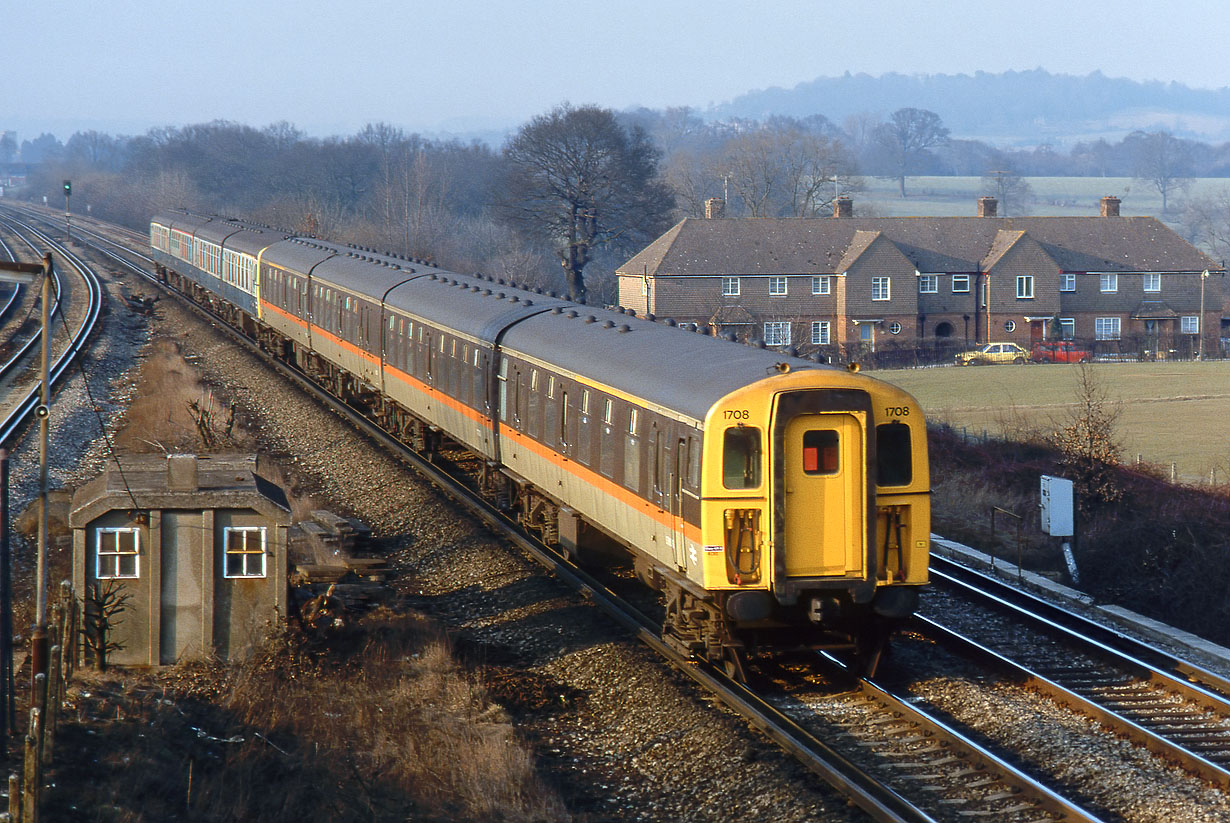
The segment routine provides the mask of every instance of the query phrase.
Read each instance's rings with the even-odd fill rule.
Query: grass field
[[[1119,410],[1117,431],[1125,462],[1133,462],[1139,454],[1144,461],[1166,467],[1175,462],[1180,479],[1189,482],[1206,482],[1213,471],[1217,482],[1224,483],[1230,476],[1230,361],[1163,363],[1100,363],[1089,366],[1102,389]],[[972,435],[984,432],[1011,437],[1056,430],[1075,406],[1078,366],[1064,364],[1032,364],[958,368],[954,365],[927,369],[875,371],[874,375],[907,389],[919,400],[929,419],[966,429]]]
[[[1153,187],[1132,178],[1104,177],[1027,177],[1033,197],[1024,211],[1009,206],[1012,216],[1023,214],[1042,216],[1098,216],[1100,197],[1110,195],[1121,198],[1121,213],[1125,216],[1146,216],[1161,217],[1161,197]],[[887,217],[908,216],[975,216],[977,198],[983,194],[983,180],[978,177],[940,177],[919,176],[906,178],[907,199],[900,199],[896,181],[869,177],[864,178],[865,190],[853,194],[857,210],[859,202],[872,207],[876,214]],[[1230,188],[1230,178],[1200,178],[1193,181],[1186,193],[1170,194],[1167,218],[1172,218],[1178,214],[1182,200],[1187,197],[1208,196]]]

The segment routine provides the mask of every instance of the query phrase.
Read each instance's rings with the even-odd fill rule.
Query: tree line
[[[682,217],[703,217],[707,200],[720,197],[731,217],[828,217],[837,196],[859,192],[867,175],[894,179],[901,197],[908,197],[908,177],[920,174],[982,176],[984,192],[1000,198],[1000,214],[1027,213],[1030,197],[1027,176],[1123,176],[1137,178],[1157,188],[1167,212],[1194,177],[1230,175],[1230,145],[1208,146],[1161,132],[1135,132],[1115,143],[1099,139],[1060,150],[1044,145],[1026,149],[997,148],[979,141],[953,139],[937,113],[905,107],[882,119],[869,115],[850,116],[839,125],[820,115],[710,121],[688,108],[624,111],[564,104],[523,124],[498,148],[479,141],[427,138],[384,123],[369,124],[350,137],[313,138],[286,121],[259,128],[224,121],[155,130],[131,138],[85,130],[61,143],[49,133],[21,143],[0,139],[0,161],[33,163],[23,196],[58,206],[61,179],[74,180],[74,209],[143,229],[152,212],[175,208],[235,216],[289,230],[423,258],[458,271],[479,272],[597,302],[614,302],[614,268]],[[1204,200],[1188,200],[1174,216],[1190,239],[1223,258],[1230,249],[1230,193]]]

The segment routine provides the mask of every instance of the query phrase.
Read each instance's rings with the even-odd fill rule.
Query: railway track
[[[49,251],[53,254],[53,275],[55,302],[50,311],[53,354],[49,374],[53,389],[73,365],[93,333],[101,315],[103,300],[102,284],[90,265],[70,249],[42,231],[5,217],[0,222],[23,241],[37,257]],[[0,423],[0,447],[12,447],[15,436],[31,418],[40,404],[40,383],[37,372],[27,368],[35,347],[41,340],[42,330],[38,330],[17,347],[17,351],[0,367],[0,382],[9,386],[2,404]],[[66,268],[76,274],[71,280],[63,274]],[[80,280],[81,292],[74,284]]]
[[[918,632],[962,655],[996,669],[1054,701],[1103,724],[1106,728],[1214,785],[1230,789],[1230,682],[1214,673],[988,577],[948,561],[932,559],[935,589],[918,619]]]
[[[817,721],[813,707],[794,690],[768,701],[725,679],[719,672],[676,658],[675,665],[710,690],[823,778],[851,796],[852,800],[876,820],[943,820],[984,816],[1005,820],[1093,820],[1098,819],[979,747],[968,735],[932,718],[916,716],[910,694],[895,694],[869,683],[860,685],[856,696],[839,710],[848,716],[828,723]],[[679,657],[658,640],[656,623],[634,613],[626,604],[612,603],[608,588],[538,545],[497,511],[487,508],[478,516],[549,568],[558,578],[575,583],[587,598],[608,608],[614,618],[651,646],[669,657]],[[463,475],[440,475],[441,467],[427,463],[406,450],[403,444],[372,428],[353,412],[343,409],[349,418],[425,474],[431,475],[458,500],[475,498]],[[326,402],[335,402],[295,371],[280,367],[283,372]],[[833,735],[846,735],[853,756],[833,749]]]

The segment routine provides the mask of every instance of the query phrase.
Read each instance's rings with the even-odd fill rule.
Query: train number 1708
[[[907,417],[910,413],[909,407],[895,407],[889,406],[885,408],[885,416],[890,418],[895,417]]]

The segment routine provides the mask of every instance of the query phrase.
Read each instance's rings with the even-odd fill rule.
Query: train
[[[924,414],[909,393],[866,374],[776,350],[742,344],[630,310],[589,306],[489,276],[459,274],[420,260],[277,230],[236,219],[174,211],[151,217],[150,244],[158,277],[368,416],[401,441],[429,456],[458,446],[477,457],[482,491],[541,538],[583,563],[622,563],[661,595],[664,638],[680,649],[742,678],[748,655],[787,649],[852,649],[863,667],[873,671],[890,633],[913,613],[929,574],[930,484]]]

